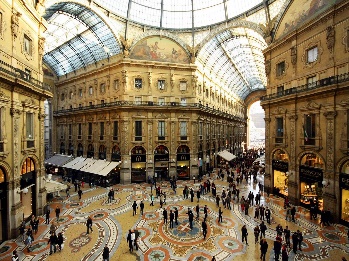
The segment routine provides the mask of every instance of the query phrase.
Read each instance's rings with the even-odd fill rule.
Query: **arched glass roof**
[[[156,27],[172,29],[185,29],[202,27],[222,22],[233,18],[249,10],[262,3],[264,0],[119,0],[115,1],[107,0],[94,0],[95,3],[110,11],[115,14],[135,22]]]
[[[264,71],[264,57],[262,51],[266,46],[264,39],[257,33],[251,29],[241,28],[232,29],[226,30],[218,34],[207,43],[203,47],[199,52],[197,60],[202,65],[204,70],[208,73],[215,76],[218,81],[230,91],[234,92],[244,100],[252,91],[265,89],[266,83],[266,77]]]
[[[46,42],[45,43],[45,54],[43,58],[44,62],[52,68],[58,76],[60,76],[85,67],[96,62],[107,58],[111,55],[117,54],[121,52],[120,48],[117,41],[109,27],[92,11],[84,6],[75,3],[65,2],[60,2],[49,7],[43,16],[49,24],[48,29],[45,33]]]

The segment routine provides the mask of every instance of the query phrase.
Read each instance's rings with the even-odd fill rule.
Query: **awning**
[[[222,151],[221,151],[217,153],[218,155],[228,161],[230,161],[236,158],[236,156],[235,155],[231,153],[226,150]]]
[[[79,170],[84,167],[84,166],[88,164],[92,161],[94,160],[91,158],[84,158],[84,161],[81,161],[76,164],[70,168],[72,169]]]
[[[88,169],[92,166],[98,161],[94,159],[93,158],[90,162],[86,162],[88,163],[81,168],[80,167],[80,171],[88,172],[87,169]]]
[[[65,190],[67,187],[67,185],[56,181],[51,180],[47,180],[46,183],[46,189],[47,193],[52,193],[57,192],[63,190]]]
[[[46,160],[45,159],[45,164],[48,164],[61,167],[62,166],[68,162],[72,160],[73,160],[73,158],[72,156],[68,156],[59,154],[57,154],[52,157]]]
[[[94,174],[99,174],[100,171],[110,164],[110,162],[105,160],[98,160],[86,170],[84,171],[86,172]]]
[[[109,165],[108,165],[104,168],[98,173],[97,174],[102,176],[106,176],[116,167],[121,163],[119,162],[110,162]]]
[[[72,166],[73,166],[80,162],[85,160],[86,159],[82,157],[78,157],[76,158],[64,165],[63,166],[63,167],[68,168],[72,168]]]
[[[259,161],[264,163],[265,161],[265,155],[262,156],[254,160],[254,163],[259,162]]]

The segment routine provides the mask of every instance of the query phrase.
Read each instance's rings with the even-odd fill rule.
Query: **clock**
[[[142,88],[142,79],[140,78],[136,78],[135,81],[135,88],[139,89]]]

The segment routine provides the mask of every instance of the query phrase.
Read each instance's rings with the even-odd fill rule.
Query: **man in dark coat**
[[[164,224],[167,224],[168,216],[167,210],[164,208],[163,210],[163,214]]]
[[[175,206],[174,214],[175,220],[175,224],[178,225],[178,218],[179,212],[178,214],[178,210]]]
[[[277,238],[274,242],[274,248],[275,260],[278,261],[279,259],[279,257],[281,253],[282,244],[280,240],[278,239]]]
[[[135,200],[132,205],[133,211],[133,216],[137,214],[136,212],[137,208],[137,204]]]
[[[260,242],[260,246],[261,254],[260,259],[263,261],[265,261],[266,254],[268,249],[268,244],[265,238],[263,238]]]
[[[207,225],[205,219],[202,221],[202,228],[204,240],[206,239],[207,231]]]
[[[297,253],[298,243],[298,236],[297,232],[294,232],[292,235],[293,253],[294,251],[295,255]]]
[[[170,210],[170,228],[173,228],[174,224],[173,225],[174,221],[174,214],[172,210]]]

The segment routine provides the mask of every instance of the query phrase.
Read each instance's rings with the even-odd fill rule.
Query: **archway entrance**
[[[339,183],[340,187],[340,194],[341,212],[340,210],[341,215],[340,217],[341,223],[343,223],[348,226],[349,226],[349,159],[341,166],[340,173],[340,179]]]
[[[254,148],[264,148],[265,146],[265,123],[264,119],[265,117],[265,113],[263,109],[260,105],[260,101],[255,101],[257,102],[252,103],[248,111],[248,131],[247,144],[249,149]]]
[[[131,182],[146,182],[146,150],[141,146],[136,146],[132,149],[131,154]]]
[[[278,149],[273,153],[272,162],[272,169],[274,180],[273,194],[284,197],[288,196],[288,186],[289,168],[288,161],[289,161],[287,153],[283,150],[282,149]]]
[[[178,147],[177,152],[177,178],[180,179],[190,179],[190,151],[189,147],[185,145],[182,145]]]
[[[154,153],[154,165],[155,163],[154,170],[155,176],[157,176],[158,180],[163,180],[161,179],[168,180],[169,176],[168,177],[169,169],[169,150],[166,146],[162,145],[160,145],[156,147]]]
[[[7,201],[7,196],[6,196],[8,192],[7,189],[8,182],[6,180],[6,175],[5,171],[1,166],[0,168],[0,242],[1,242],[7,239],[7,228],[6,230],[7,224],[7,213],[9,213],[9,211]]]
[[[32,214],[36,215],[35,211],[36,201],[36,195],[35,182],[36,178],[35,165],[34,161],[32,158],[28,157],[29,158],[26,158],[22,165],[21,172],[21,178],[20,183],[21,195],[20,193],[21,200],[23,207],[23,219],[29,218],[28,217]]]

